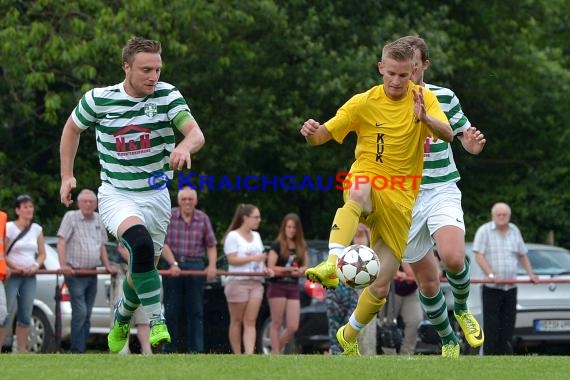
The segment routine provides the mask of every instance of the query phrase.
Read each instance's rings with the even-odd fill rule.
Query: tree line
[[[178,177],[229,179],[251,176],[258,178],[326,178],[347,170],[353,160],[355,139],[351,136],[342,146],[332,142],[320,147],[308,147],[298,130],[307,117],[324,122],[351,96],[381,82],[376,67],[384,43],[409,34],[425,37],[430,49],[431,68],[426,72],[426,82],[449,87],[456,92],[471,123],[484,132],[489,142],[480,156],[471,157],[454,142],[455,157],[460,173],[468,241],[479,225],[489,220],[492,203],[506,201],[513,208],[513,218],[528,242],[544,242],[549,235],[556,244],[570,247],[570,133],[565,121],[570,87],[570,2],[563,0],[515,0],[477,2],[453,0],[435,2],[366,0],[356,2],[313,0],[214,0],[210,1],[118,0],[35,0],[0,2],[0,40],[0,208],[11,210],[14,197],[25,192],[37,198],[37,218],[48,234],[54,234],[66,209],[59,202],[59,138],[66,119],[83,93],[93,87],[113,84],[122,81],[121,50],[128,37],[138,35],[162,41],[164,68],[160,79],[173,84],[181,91],[204,132],[207,145],[193,157],[193,169],[177,174],[170,187],[174,201]],[[257,204],[264,218],[260,232],[267,241],[274,237],[283,214],[299,212],[308,238],[327,238],[332,217],[342,201],[341,191],[314,189],[257,189],[211,186],[199,190],[199,207],[209,214],[220,239],[238,203]],[[83,134],[74,168],[79,187],[99,187],[99,168],[93,130]]]

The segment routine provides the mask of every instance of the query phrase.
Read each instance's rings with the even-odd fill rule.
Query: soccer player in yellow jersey
[[[376,280],[362,292],[355,310],[347,323],[338,330],[337,339],[347,355],[359,355],[356,339],[359,332],[375,316],[385,303],[390,283],[402,260],[411,222],[411,212],[419,190],[423,165],[423,145],[427,136],[451,141],[453,137],[452,130],[434,94],[413,84],[410,80],[417,69],[414,65],[414,49],[406,42],[400,39],[384,46],[378,68],[383,78],[383,85],[376,86],[366,92],[354,96],[340,108],[335,116],[323,125],[312,119],[306,120],[301,129],[301,133],[310,145],[321,145],[332,139],[340,143],[351,130],[358,135],[355,153],[356,159],[345,182],[345,204],[336,212],[329,239],[329,256],[327,260],[306,271],[307,278],[333,290],[337,286],[336,265],[338,257],[344,248],[349,245],[361,217],[371,230],[371,243],[381,262],[380,272]]]

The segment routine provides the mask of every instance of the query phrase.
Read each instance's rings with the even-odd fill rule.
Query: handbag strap
[[[11,242],[5,254],[7,256],[16,242],[20,239],[31,229],[32,223],[30,223],[25,229],[21,231],[17,237]]]

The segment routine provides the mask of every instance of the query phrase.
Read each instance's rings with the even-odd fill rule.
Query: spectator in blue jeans
[[[105,228],[96,210],[97,206],[97,197],[93,191],[84,188],[78,195],[78,204],[79,210],[69,211],[64,215],[57,234],[58,238],[57,248],[61,270],[65,277],[65,281],[70,294],[72,311],[70,349],[71,353],[84,353],[86,349],[86,343],[89,335],[91,314],[97,291],[97,275],[75,275],[74,269],[95,269],[102,264],[108,272],[115,273],[116,269],[110,265],[105,244],[108,240]]]
[[[202,353],[204,349],[203,324],[203,290],[205,281],[213,281],[216,275],[217,243],[209,217],[203,212],[195,208],[198,201],[197,192],[189,187],[185,187],[178,192],[178,207],[173,208],[163,250],[163,258],[170,265],[169,276],[163,276],[165,316],[167,326],[172,338],[172,343],[166,345],[164,351],[168,353],[179,352]],[[180,270],[205,270],[206,276],[180,276]],[[205,253],[208,260],[208,266],[205,265]],[[185,337],[181,334],[185,329]]]
[[[5,287],[7,307],[7,317],[0,324],[0,343],[2,343],[7,328],[10,324],[16,312],[16,335],[18,352],[23,353],[27,352],[27,345],[33,307],[33,303],[36,291],[36,272],[42,266],[46,256],[43,231],[42,227],[33,221],[35,208],[32,198],[28,195],[21,195],[16,198],[15,209],[16,219],[6,224],[6,262],[11,272],[11,276],[7,280]]]

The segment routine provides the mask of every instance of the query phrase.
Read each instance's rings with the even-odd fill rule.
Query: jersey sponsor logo
[[[138,155],[152,151],[151,150],[151,141],[150,134],[151,130],[148,128],[136,125],[129,125],[115,132],[114,134],[116,145],[116,151],[118,156],[127,156]]]
[[[153,118],[157,113],[157,104],[155,103],[146,103],[144,107],[144,111],[146,116],[150,118]]]
[[[382,156],[384,152],[384,135],[383,133],[379,133],[377,134],[376,151],[376,162],[381,162],[379,163],[383,163]]]

